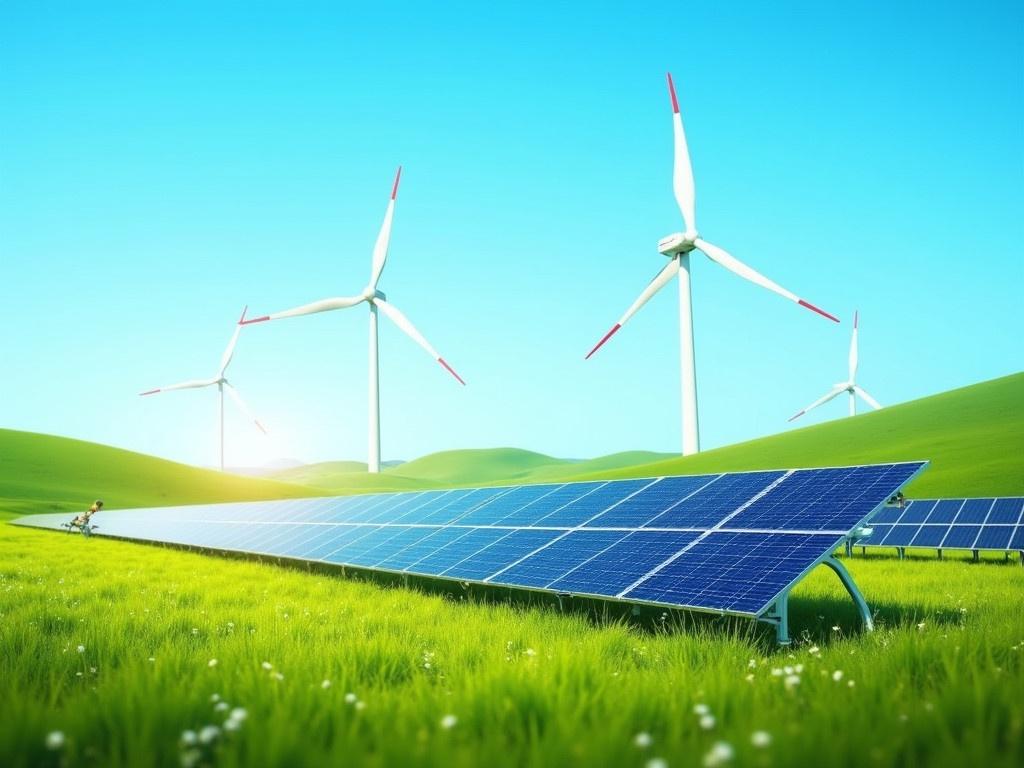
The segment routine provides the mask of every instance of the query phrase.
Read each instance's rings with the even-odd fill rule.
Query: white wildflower
[[[757,748],[765,748],[771,744],[771,736],[767,731],[760,730],[752,732],[751,736],[751,744]]]
[[[48,750],[55,751],[61,749],[65,743],[65,736],[63,732],[54,730],[48,733],[45,740],[45,745]]]
[[[652,758],[645,763],[645,768],[668,768],[668,762],[662,758]]]
[[[800,684],[801,680],[798,675],[793,674],[786,677],[784,681],[785,686],[787,690],[791,690],[795,687]]]
[[[718,766],[731,761],[735,754],[732,746],[728,742],[720,741],[714,744],[711,749],[704,757],[703,764],[708,768],[714,768],[714,766]]]
[[[645,749],[651,746],[653,740],[651,734],[647,732],[639,732],[634,736],[633,742],[636,747],[641,749]]]
[[[345,695],[344,699],[345,703],[351,705],[356,703],[358,699],[355,693],[350,692]]]
[[[208,667],[213,668],[217,666],[218,662],[219,661],[215,658],[208,660]]]
[[[219,736],[221,731],[219,727],[212,725],[206,725],[198,732],[198,738],[200,743],[208,745],[213,743]]]
[[[229,708],[229,704],[224,701],[219,701],[214,707],[215,712],[226,712]]]
[[[193,730],[186,730],[182,732],[180,739],[181,744],[185,746],[194,746],[198,741],[198,734]]]
[[[325,689],[325,690],[330,688],[331,686],[331,681],[327,679],[324,679],[321,684],[321,688]]]
[[[832,677],[833,681],[838,682],[842,679],[844,674],[842,670],[837,669],[832,673]]]
[[[441,719],[440,723],[441,727],[446,730],[449,730],[455,726],[458,722],[457,717],[453,714],[447,714]]]
[[[716,723],[716,720],[714,716],[710,714],[707,714],[700,717],[699,723],[700,727],[704,730],[709,730],[713,729]]]
[[[80,654],[84,653],[86,649],[84,645],[78,645],[77,648],[77,652]]]
[[[694,705],[693,710],[694,714],[701,716],[706,715],[710,713],[710,709],[707,705],[702,703],[697,703],[699,704]]]
[[[262,661],[261,666],[264,670],[268,671],[273,669],[273,665],[267,661]]]

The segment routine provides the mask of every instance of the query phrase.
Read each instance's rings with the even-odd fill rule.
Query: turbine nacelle
[[[364,290],[362,294],[364,301],[371,302],[375,299],[386,300],[386,294],[383,292],[368,285]]]
[[[658,245],[658,251],[665,256],[673,257],[679,254],[685,254],[696,249],[695,240],[700,236],[695,232],[687,232],[685,233],[674,233],[659,240]]]

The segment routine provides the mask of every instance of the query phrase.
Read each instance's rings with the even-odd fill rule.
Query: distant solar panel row
[[[902,509],[895,507],[885,507],[869,523],[872,529],[870,536],[857,540],[857,546],[885,547],[923,547],[937,549],[993,550],[998,551],[1024,550],[1024,497],[1000,498],[926,499],[908,501]]]
[[[758,616],[807,571],[832,553],[845,537],[924,466],[922,462],[858,467],[667,477],[649,479],[519,486],[163,508],[106,513],[99,533],[119,537],[285,557],[401,573]],[[67,521],[67,515],[42,515],[20,519],[18,523],[54,528]]]

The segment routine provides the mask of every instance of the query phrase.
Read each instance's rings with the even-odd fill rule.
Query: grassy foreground
[[[1012,563],[856,558],[850,567],[879,616],[874,634],[859,635],[851,605],[832,575],[821,568],[793,594],[795,647],[783,651],[751,623],[670,617],[661,629],[564,613],[548,607],[466,601],[271,565],[0,525],[0,756],[4,765],[214,765],[643,766],[660,757],[670,766],[713,765],[730,754],[736,765],[1020,765],[1024,760],[1024,629],[1024,569]],[[211,724],[222,729],[208,745],[182,746],[182,734]],[[63,744],[47,750],[48,733],[63,731]],[[245,719],[229,714],[244,707]]]

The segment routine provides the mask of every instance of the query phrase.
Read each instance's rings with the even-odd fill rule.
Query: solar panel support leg
[[[775,625],[778,645],[789,646],[791,642],[788,627],[788,591],[782,594],[763,616],[761,620]]]
[[[937,549],[937,557],[940,562],[943,558],[943,553],[942,549]]]
[[[980,558],[979,555],[979,551],[977,550],[973,550],[972,553],[972,557],[974,562],[978,562]]]
[[[858,587],[844,565],[837,558],[829,557],[823,563],[832,569],[837,575],[850,595],[861,617],[864,630],[869,632],[874,630],[873,619],[869,607]]]

